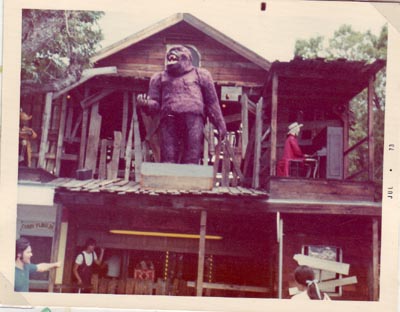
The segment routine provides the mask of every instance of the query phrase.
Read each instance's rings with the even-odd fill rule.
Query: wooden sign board
[[[211,190],[213,187],[213,166],[207,166],[188,164],[155,163],[142,163],[140,184],[142,189],[158,189],[181,190]]]

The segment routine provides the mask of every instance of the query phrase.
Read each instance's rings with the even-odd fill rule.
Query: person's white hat
[[[291,133],[293,133],[295,129],[300,128],[304,125],[302,124],[300,124],[296,122],[294,122],[288,126],[288,134]]]

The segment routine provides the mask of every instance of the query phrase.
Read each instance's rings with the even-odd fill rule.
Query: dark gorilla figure
[[[199,164],[202,152],[204,123],[207,116],[218,131],[221,140],[226,136],[226,125],[219,105],[218,98],[211,75],[206,69],[193,67],[191,52],[186,47],[178,45],[171,48],[166,55],[167,66],[165,70],[154,75],[151,79],[147,99],[139,95],[138,100],[144,109],[151,113],[160,112],[161,148],[161,162],[178,163],[181,144],[183,144],[183,152],[181,163]]]

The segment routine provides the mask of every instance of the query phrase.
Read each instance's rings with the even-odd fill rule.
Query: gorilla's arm
[[[219,103],[218,97],[211,74],[206,69],[198,69],[199,76],[200,80],[201,88],[204,100],[204,106],[205,114],[210,120],[218,130],[220,137],[225,137],[227,131],[225,122]]]
[[[161,96],[162,93],[161,88],[161,73],[156,73],[151,77],[149,85],[148,98],[147,102],[148,103],[143,106],[149,113],[155,113],[159,111],[160,110]]]

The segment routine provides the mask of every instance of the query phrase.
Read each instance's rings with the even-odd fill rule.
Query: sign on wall
[[[54,234],[55,224],[54,222],[38,221],[19,221],[17,231],[19,235],[41,236],[51,236],[51,238]]]

